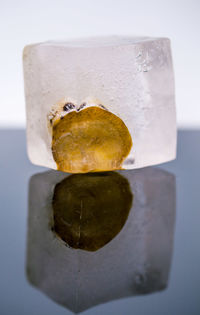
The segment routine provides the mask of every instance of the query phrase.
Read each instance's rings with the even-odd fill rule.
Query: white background
[[[178,125],[182,127],[200,127],[200,99],[199,95],[200,85],[200,0],[170,0],[166,1],[146,0],[70,0],[0,0],[0,37],[1,41],[0,52],[0,127],[25,127],[25,106],[23,84],[22,61],[22,51],[24,46],[31,43],[55,39],[66,39],[100,35],[111,35],[115,34],[126,35],[134,35],[163,36],[171,39],[175,73],[177,113]]]

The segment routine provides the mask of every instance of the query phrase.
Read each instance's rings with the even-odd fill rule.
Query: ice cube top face
[[[176,155],[176,122],[174,92],[174,81],[170,46],[170,42],[167,38],[130,37],[121,37],[100,38],[68,42],[48,42],[27,46],[24,50],[24,70],[27,122],[27,138],[29,159],[35,164],[73,173],[79,173],[120,169],[132,169],[161,163],[174,159]]]

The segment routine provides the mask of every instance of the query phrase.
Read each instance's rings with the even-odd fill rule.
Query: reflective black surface
[[[110,183],[100,178],[94,197],[90,190],[90,178],[73,180],[72,197],[72,215],[74,206],[77,210],[77,216],[84,215],[81,221],[74,217],[58,216],[52,203],[56,185],[66,179],[71,185],[72,181],[68,175],[32,165],[26,156],[25,131],[7,130],[0,130],[1,151],[0,158],[0,189],[1,211],[0,246],[0,314],[53,314],[69,314],[82,311],[86,314],[160,314],[200,314],[200,194],[200,131],[179,131],[177,160],[157,167],[133,171],[121,171],[120,176],[129,182],[132,197],[131,208],[127,207],[127,215],[121,219],[121,209],[120,202],[124,202],[117,188],[109,188]],[[109,209],[115,190],[118,195],[118,204],[113,206],[119,213],[118,220],[107,210],[104,216],[98,216],[98,212],[91,218],[87,211],[88,207],[94,208],[96,200],[104,209]],[[104,186],[105,192],[111,190],[111,194],[102,199],[98,189]],[[59,225],[63,220],[66,227],[72,220],[72,224],[63,237],[63,225]],[[79,206],[74,197],[77,191],[84,203]],[[68,248],[66,243],[69,239],[74,241],[70,244],[86,250]],[[101,241],[96,242],[92,249],[88,246],[94,238]],[[125,196],[131,196],[126,188]],[[114,233],[110,233],[112,226]]]

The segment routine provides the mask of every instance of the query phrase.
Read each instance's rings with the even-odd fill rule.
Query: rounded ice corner
[[[22,51],[22,58],[23,60],[27,57],[30,47],[29,49],[29,45],[28,45],[24,46],[24,47]]]
[[[168,37],[161,37],[160,39],[170,43],[171,41],[172,40]]]
[[[31,151],[30,145],[27,145],[26,151],[27,153],[28,160],[34,165],[40,165],[40,163],[38,163],[37,159],[35,159]]]
[[[29,143],[27,146],[26,150],[28,159],[32,164],[38,166],[55,170],[57,170],[56,164],[53,160],[52,154],[50,152],[48,155],[46,160],[40,156],[42,155],[38,153],[37,148]],[[38,142],[39,144],[39,141]]]
[[[30,59],[29,58],[34,51],[35,51],[37,52],[37,48],[38,50],[39,46],[42,46],[42,43],[32,43],[34,44],[29,44],[25,46],[24,47],[22,51],[22,58],[24,62],[26,59]]]
[[[22,59],[24,60],[29,56],[30,52],[35,45],[34,44],[30,44],[25,46],[24,47],[22,51]]]

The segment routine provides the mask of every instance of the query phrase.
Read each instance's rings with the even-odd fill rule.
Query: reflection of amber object
[[[96,106],[86,108],[80,111],[71,111],[53,125],[53,133],[52,148],[53,156],[57,164],[58,170],[74,173],[80,173],[121,169],[122,163],[130,151],[132,144],[132,139],[126,126],[120,118],[108,111]]]
[[[90,251],[94,251],[102,247],[109,242],[119,233],[126,221],[132,202],[132,194],[130,190],[128,181],[118,173],[110,172],[105,173],[83,174],[72,175],[66,178],[55,187],[52,205],[53,205],[54,217],[54,229],[58,236],[66,242],[70,246],[74,248],[78,248]]]

